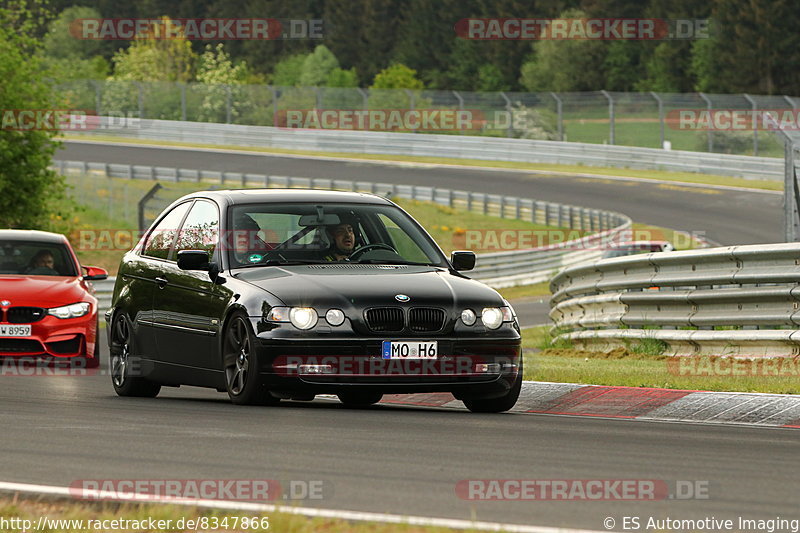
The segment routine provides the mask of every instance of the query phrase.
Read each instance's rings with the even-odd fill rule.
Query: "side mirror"
[[[451,255],[451,263],[456,271],[466,271],[471,270],[475,267],[476,261],[476,256],[474,252],[470,251],[453,251]]]
[[[207,252],[203,250],[183,250],[178,252],[177,259],[178,267],[183,270],[196,270],[209,271],[209,257]]]
[[[104,280],[108,278],[108,272],[104,269],[99,267],[89,266],[82,266],[86,271],[86,275],[83,276],[83,279],[89,281],[95,281]]]

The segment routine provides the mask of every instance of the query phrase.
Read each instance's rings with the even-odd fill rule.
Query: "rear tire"
[[[377,403],[382,399],[383,394],[378,392],[349,391],[338,393],[337,395],[341,403],[350,408],[365,408]]]
[[[223,370],[227,392],[232,403],[239,405],[277,405],[281,400],[271,395],[265,386],[258,372],[260,367],[257,352],[255,348],[256,341],[247,317],[242,313],[237,312],[232,315],[226,325],[222,342]]]
[[[508,411],[515,405],[521,392],[522,378],[522,372],[520,368],[517,378],[511,388],[505,395],[495,398],[486,399],[464,398],[462,400],[465,405],[471,412],[478,413],[496,413]]]
[[[110,358],[110,372],[114,389],[117,395],[124,397],[156,397],[160,391],[161,385],[139,376],[133,376],[131,367],[138,358],[132,355],[133,340],[131,323],[128,317],[122,313],[116,314],[113,321],[109,344]]]

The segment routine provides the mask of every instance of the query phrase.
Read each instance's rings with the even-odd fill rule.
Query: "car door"
[[[126,262],[124,269],[120,272],[125,288],[128,301],[126,309],[134,324],[137,351],[144,359],[157,359],[157,349],[155,340],[158,333],[157,325],[153,311],[153,299],[160,281],[164,279],[164,270],[174,245],[178,230],[192,203],[188,201],[175,206],[159,221],[148,235],[138,254]]]
[[[177,264],[177,253],[182,250],[204,250],[208,252],[210,261],[218,261],[217,244],[219,240],[220,214],[215,202],[198,198],[192,206],[181,227],[170,260],[162,267],[165,281],[154,293],[154,315],[158,323],[157,348],[160,360],[184,367],[219,370],[220,366],[217,354],[218,330],[226,306],[228,290],[210,280],[208,272],[181,270]]]

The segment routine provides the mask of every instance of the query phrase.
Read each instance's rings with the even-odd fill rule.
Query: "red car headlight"
[[[89,313],[91,306],[88,302],[80,302],[78,303],[72,304],[55,308],[48,309],[48,314],[56,317],[62,319],[75,318],[83,316]]]

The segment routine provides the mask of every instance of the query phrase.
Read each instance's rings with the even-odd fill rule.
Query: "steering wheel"
[[[357,256],[363,255],[365,253],[371,250],[378,249],[384,249],[392,252],[398,255],[400,254],[391,246],[387,244],[383,243],[373,243],[361,247],[353,251],[349,257],[351,261]]]

